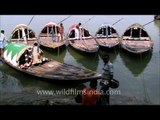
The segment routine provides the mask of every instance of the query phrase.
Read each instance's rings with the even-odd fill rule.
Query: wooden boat
[[[137,23],[134,24],[127,28],[127,29],[122,36],[121,47],[126,50],[132,53],[138,54],[146,52],[152,49],[153,45],[153,42],[152,42],[150,37],[147,32],[142,25],[141,25]]]
[[[96,40],[98,44],[102,47],[111,48],[117,46],[120,42],[120,38],[116,30],[112,25],[106,24],[102,24],[99,29],[96,33]]]
[[[43,28],[40,34],[39,35],[38,41],[41,46],[52,49],[55,49],[65,45],[66,41],[65,35],[64,37],[63,35],[63,40],[59,40],[58,42],[58,35],[57,30],[58,32],[58,27],[61,27],[57,24],[52,22],[50,22],[46,24]],[[53,29],[53,33],[52,31]]]
[[[35,37],[35,32],[27,26],[24,24],[20,24],[18,25],[14,28],[14,29],[11,34],[10,41],[13,42],[18,42],[30,45],[33,45],[37,40],[36,35]]]
[[[81,35],[79,35],[80,33],[76,26],[78,25],[75,24],[73,25],[69,28],[68,35],[68,41],[71,46],[76,49],[83,52],[90,53],[94,53],[98,51],[99,47],[99,46],[96,42],[94,37],[90,35],[92,34],[89,33],[89,31],[82,27],[82,28],[79,29],[82,31],[84,31],[82,37],[78,37]]]
[[[64,64],[54,60],[50,60],[42,61],[44,62],[37,65],[31,65],[33,66],[26,68],[28,69],[23,69],[19,66],[20,60],[25,51],[30,49],[33,47],[24,44],[16,43],[9,43],[4,49],[4,57],[3,61],[13,68],[19,71],[36,77],[45,79],[51,81],[58,81],[69,82],[69,81],[73,83],[82,82],[86,82],[92,80],[100,79],[101,78],[101,74],[99,74],[93,71],[86,69],[84,69],[67,64],[64,63]]]

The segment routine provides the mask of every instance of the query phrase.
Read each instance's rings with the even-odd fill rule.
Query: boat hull
[[[46,48],[52,49],[56,49],[61,47],[64,46],[65,46],[66,42],[66,40],[61,41],[57,42],[52,40],[52,37],[41,37],[38,39],[38,43],[42,46]]]
[[[139,54],[144,53],[152,49],[153,47],[153,43],[150,37],[147,32],[142,25],[141,25],[137,23],[133,24],[127,28],[127,29],[122,36],[121,47],[129,52],[136,54]]]
[[[135,54],[138,54],[147,52],[152,49],[153,45],[154,44],[150,41],[143,41],[137,40],[139,41],[134,41],[130,40],[132,41],[128,40],[130,41],[126,40],[123,40],[121,44],[121,47],[127,51]]]
[[[53,60],[45,62],[45,63],[35,66],[33,66],[25,70],[18,67],[13,66],[12,64],[3,59],[3,61],[11,67],[21,72],[36,78],[40,78],[39,79],[51,82],[70,83],[82,83],[87,82],[93,80],[101,79],[101,74],[99,74],[90,70],[85,70],[71,65],[59,63],[59,62]]]
[[[104,47],[108,48],[117,47],[115,46],[119,45],[120,41],[120,38],[97,38],[96,40],[100,47]]]
[[[96,39],[91,38],[91,39],[77,40],[69,40],[69,45],[73,47],[74,49],[87,53],[96,53],[98,51],[99,47],[95,40]]]

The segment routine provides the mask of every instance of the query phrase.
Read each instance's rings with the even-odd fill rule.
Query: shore
[[[81,105],[80,103],[76,103],[74,97],[76,96],[54,95],[39,95],[36,93],[32,92],[28,92],[24,91],[25,92],[16,93],[4,96],[3,97],[0,101],[0,105]],[[143,101],[141,101],[134,97],[130,97],[119,95],[117,96],[111,96],[110,99],[110,105],[145,105],[148,103],[144,103]]]

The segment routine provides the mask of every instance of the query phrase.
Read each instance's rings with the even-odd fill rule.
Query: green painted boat
[[[32,46],[24,45],[26,44],[16,43],[9,43],[4,49],[4,57],[3,61],[13,68],[21,72],[34,76],[39,78],[43,78],[44,80],[55,81],[65,81],[74,83],[79,82],[86,82],[92,80],[96,80],[101,78],[101,74],[95,72],[87,69],[83,69],[75,66],[63,63],[53,60],[47,60],[37,65],[32,65],[26,69],[22,69],[19,64],[21,56],[23,55],[26,50],[32,49]]]

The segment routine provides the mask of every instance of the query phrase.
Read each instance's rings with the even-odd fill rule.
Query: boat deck
[[[52,37],[40,37],[38,41],[40,45],[45,46],[43,47],[53,48],[54,49],[62,46],[65,45],[66,41],[66,40],[61,41],[61,39],[58,43],[58,41],[54,41],[54,38],[52,41]]]

